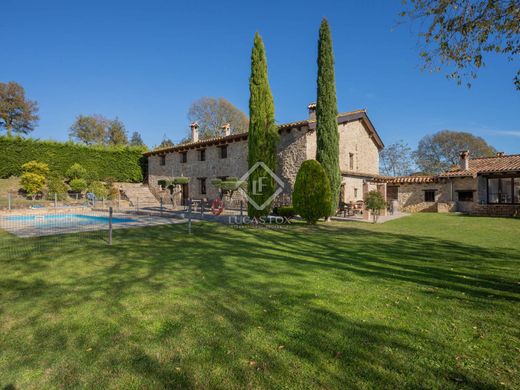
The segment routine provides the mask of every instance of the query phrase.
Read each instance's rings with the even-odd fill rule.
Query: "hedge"
[[[47,163],[52,174],[63,176],[73,163],[79,163],[89,172],[89,176],[102,180],[108,177],[124,182],[141,182],[146,172],[146,159],[142,154],[145,150],[140,147],[116,147],[86,146],[68,142],[42,141],[33,139],[11,138],[0,136],[0,178],[8,178],[12,176],[20,176],[22,172],[21,166],[25,163],[34,160]]]

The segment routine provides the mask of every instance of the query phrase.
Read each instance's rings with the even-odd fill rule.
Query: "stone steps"
[[[159,202],[147,186],[139,183],[118,183],[119,187],[124,194],[128,199],[131,205],[135,207],[156,207],[160,206]]]

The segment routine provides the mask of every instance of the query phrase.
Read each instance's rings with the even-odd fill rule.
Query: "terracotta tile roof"
[[[342,171],[341,174],[343,176],[358,177],[374,179],[384,179],[385,177],[378,174],[368,173],[363,172],[347,171]]]
[[[469,170],[463,170],[459,167],[455,167],[439,175],[441,177],[461,177],[470,176],[475,177],[479,174],[499,172],[511,172],[520,171],[520,154],[516,154],[512,155],[506,155],[478,158],[469,158]]]
[[[247,140],[248,132],[241,132],[243,133],[232,134],[227,136],[223,136],[215,137],[194,142],[188,142],[176,145],[171,147],[155,149],[144,153],[144,156],[150,156],[160,154],[170,153],[171,152],[182,151],[193,148],[198,148],[218,144],[226,144],[235,141],[243,140]]]
[[[222,143],[223,144],[235,141],[247,139],[247,132],[235,134],[227,136],[221,136],[202,140],[195,142],[189,142],[165,148],[157,149],[144,153],[144,156],[148,156],[186,150],[188,149],[213,145]],[[367,115],[364,109],[357,110],[338,114],[338,123],[343,123],[356,120],[363,120],[367,128],[380,150],[383,149],[384,145],[382,141]],[[309,131],[313,131],[315,128],[316,120],[302,120],[300,121],[292,122],[278,125],[279,131],[286,130],[290,130],[294,128],[299,128],[305,126],[309,126]]]
[[[416,184],[429,183],[433,183],[438,181],[438,177],[432,176],[401,176],[397,177],[384,177],[383,180],[388,184]]]

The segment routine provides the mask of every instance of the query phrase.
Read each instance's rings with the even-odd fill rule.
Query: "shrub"
[[[80,178],[76,178],[78,179],[72,179],[69,183],[69,185],[72,191],[74,192],[81,193],[85,191],[87,187],[87,184],[85,180]]]
[[[119,198],[119,189],[115,186],[113,184],[111,185],[107,185],[108,187],[108,199],[113,200],[118,200]]]
[[[45,177],[41,175],[35,173],[29,172],[25,172],[27,173],[22,174],[20,181],[22,187],[26,193],[34,199],[34,196],[41,192],[45,185]]]
[[[66,173],[66,177],[71,180],[76,179],[86,179],[87,177],[87,171],[82,165],[78,163],[75,163],[67,169]]]
[[[33,173],[45,177],[43,178],[47,177],[47,176],[49,172],[49,168],[48,164],[34,160],[26,163],[21,166],[22,169],[24,173]]]
[[[97,181],[93,181],[88,185],[87,190],[92,193],[99,199],[108,198],[109,192],[105,185],[101,182]]]
[[[322,166],[317,160],[308,160],[303,162],[297,174],[293,195],[293,203],[295,211],[310,224],[316,223],[318,219],[326,217],[330,214],[331,194],[330,183]]]
[[[107,186],[111,186],[117,181],[114,177],[110,176],[109,176],[105,178],[104,181]]]
[[[224,193],[227,193],[231,198],[235,191],[236,191],[240,188],[247,189],[247,182],[243,181],[239,181],[238,177],[229,177],[224,180],[217,178],[211,180],[211,184],[220,190]]]
[[[66,142],[45,141],[15,137],[8,138],[0,135],[0,178],[8,178],[12,176],[20,176],[22,172],[21,165],[32,160],[36,160],[48,164],[50,171],[57,175],[67,177],[66,172],[75,162],[80,162],[85,169],[99,180],[110,176],[118,181],[131,182],[139,182],[143,180],[143,174],[146,170],[147,159],[142,155],[146,148],[138,147],[118,147],[88,146]]]
[[[188,184],[190,182],[190,178],[186,177],[180,177],[173,179],[172,183],[173,185]]]
[[[68,186],[64,182],[63,178],[57,176],[53,176],[48,179],[47,185],[47,193],[48,199],[53,200],[56,193],[58,200],[65,200],[68,195]]]
[[[366,208],[372,212],[373,218],[373,222],[376,222],[380,212],[380,210],[386,208],[386,203],[381,193],[377,191],[373,190],[367,194],[366,201]]]
[[[219,188],[220,188],[222,181],[223,180],[219,178],[215,178],[211,180],[211,183],[214,187]]]
[[[296,213],[293,207],[291,206],[281,206],[277,208],[276,213],[278,216],[285,217],[289,219],[294,218],[296,214]]]

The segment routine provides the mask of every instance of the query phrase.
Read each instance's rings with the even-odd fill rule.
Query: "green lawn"
[[[194,225],[194,234],[187,238],[184,225],[115,231],[113,248],[107,246],[96,236],[41,239],[33,243],[0,235],[4,248],[0,255],[0,388],[218,388],[222,389],[241,388],[520,388],[520,220],[464,217],[455,215],[421,214],[382,224],[334,223],[310,227],[298,224],[277,231],[243,230],[207,223]],[[40,248],[40,253],[29,254],[28,245]],[[7,243],[15,251],[5,251]]]

